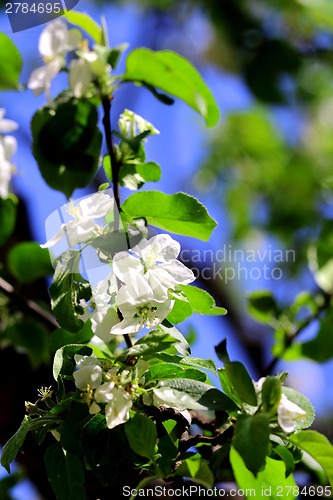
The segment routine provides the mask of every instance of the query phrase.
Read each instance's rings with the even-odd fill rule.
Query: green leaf
[[[48,331],[42,323],[32,318],[26,318],[23,320],[19,320],[9,325],[6,329],[6,336],[13,345],[25,351],[27,355],[32,368],[36,369],[42,364],[48,364],[50,360],[49,335]]]
[[[54,357],[53,368],[53,375],[55,380],[58,381],[61,375],[71,375],[74,371],[76,366],[74,358],[74,354],[87,355],[91,355],[92,350],[89,346],[73,344],[64,346],[57,350]]]
[[[145,375],[145,379],[146,383],[151,380],[159,380],[175,378],[187,378],[204,382],[208,379],[205,373],[199,370],[191,368],[186,368],[179,365],[172,364],[166,363],[157,363],[149,368]]]
[[[124,362],[129,357],[149,357],[154,353],[163,351],[169,347],[177,343],[177,339],[168,333],[157,330],[153,330],[139,339],[134,345],[134,346],[127,349],[116,359],[119,361]]]
[[[103,40],[103,35],[101,27],[87,14],[71,10],[64,12],[63,16],[72,24],[82,29],[98,44],[102,44]]]
[[[217,123],[219,116],[219,111],[212,95],[210,91],[197,71],[186,59],[175,53],[170,51],[162,51],[154,52],[150,49],[140,48],[132,51],[128,56],[126,62],[126,71],[123,77],[123,81],[132,81],[147,84],[156,87],[173,96],[181,99],[191,107],[202,115],[206,120],[207,126],[212,127]]]
[[[167,363],[174,363],[179,364],[185,366],[195,367],[212,371],[216,376],[217,374],[216,367],[214,361],[210,359],[204,360],[199,358],[189,357],[181,357],[167,353],[159,353],[155,355],[159,359]]]
[[[171,311],[167,317],[167,319],[170,323],[175,324],[179,324],[192,315],[192,309],[189,302],[188,301],[186,297],[185,299],[187,300],[183,300],[176,298],[174,298],[174,305]]]
[[[224,411],[234,411],[238,409],[233,402],[227,396],[217,389],[208,384],[199,381],[188,379],[177,378],[175,379],[163,380],[154,391],[157,395],[166,401],[167,393],[172,394],[170,397],[170,401],[165,403],[171,405],[180,401],[189,409],[206,409]],[[174,390],[172,392],[164,390],[170,388]]]
[[[21,283],[28,283],[42,277],[52,275],[54,270],[51,264],[49,252],[47,249],[40,248],[39,244],[32,242],[23,242],[14,246],[10,251],[7,257],[7,263],[9,272]]]
[[[126,422],[125,427],[125,433],[131,448],[138,455],[153,459],[155,447],[157,439],[157,431],[154,422],[143,414],[137,413],[133,418]]]
[[[178,193],[173,195],[169,195],[156,191],[145,191],[136,193],[130,196],[122,205],[122,209],[127,216],[134,218],[145,218],[149,224],[174,233],[197,238],[202,240],[207,241],[217,224],[209,215],[205,207],[194,198],[184,193]]]
[[[0,51],[1,55],[0,64],[0,90],[18,90],[20,86],[19,83],[19,79],[21,72],[23,62],[19,51],[15,45],[5,33],[0,33]]]
[[[226,387],[229,387],[229,392],[235,392],[241,402],[249,404],[253,406],[257,406],[257,399],[255,389],[252,380],[243,364],[237,361],[231,362],[228,355],[226,345],[226,339],[219,344],[215,349],[218,356],[223,362],[225,366],[225,371],[222,375],[222,379]],[[225,379],[227,375],[229,382],[228,384]]]
[[[11,235],[15,228],[17,211],[17,200],[15,196],[11,195],[8,198],[4,199],[0,197],[0,247],[4,244]]]
[[[318,462],[324,470],[332,487],[333,487],[333,447],[326,437],[316,431],[308,430],[298,432],[288,437],[289,441],[306,452]]]
[[[55,352],[62,347],[69,344],[84,344],[89,343],[94,334],[91,329],[91,321],[87,320],[84,324],[83,328],[78,332],[74,334],[62,328],[59,328],[53,332],[50,338],[50,345],[51,349]]]
[[[49,447],[45,455],[45,462],[48,478],[50,482],[57,499],[58,500],[84,500],[86,499],[86,495],[84,487],[84,471],[79,457],[64,451],[59,443]]]
[[[97,169],[102,141],[102,135],[97,126],[98,117],[96,108],[90,101],[82,99],[71,99],[58,105],[56,110],[46,107],[37,111],[33,117],[31,124],[33,139],[33,153],[43,177],[49,186],[64,193],[69,198],[75,189],[87,186],[91,181]]]
[[[266,456],[268,452],[269,438],[269,418],[267,414],[259,413],[261,414],[247,415],[242,414],[238,416],[233,441],[233,446],[241,456],[247,468],[255,475],[264,468]]]
[[[225,368],[218,368],[218,373],[221,386],[225,394],[240,407],[242,402],[241,401],[235,391],[233,385],[232,385]]]
[[[191,354],[191,350],[190,346],[185,338],[177,328],[176,328],[170,323],[166,320],[164,320],[159,326],[158,328],[164,332],[169,334],[172,337],[178,340],[178,342],[175,342],[174,346],[181,356],[188,356]]]
[[[333,220],[326,220],[323,225],[322,229],[317,242],[310,247],[308,256],[309,258],[309,265],[314,275],[314,277],[318,285],[324,290],[330,294],[333,290]]]
[[[264,411],[269,414],[275,415],[281,398],[281,382],[277,377],[267,376],[262,388],[262,400]]]
[[[285,465],[286,469],[285,475],[286,479],[290,474],[292,474],[295,468],[295,463],[294,458],[292,454],[286,447],[279,444],[275,446],[273,451],[282,459]]]
[[[10,472],[10,465],[16,457],[17,454],[22,445],[29,430],[29,417],[25,416],[18,430],[10,439],[3,448],[1,456],[1,465],[6,469],[9,474]]]
[[[333,337],[332,333],[333,313],[333,309],[328,309],[323,317],[320,321],[319,329],[315,338],[303,343],[293,343],[291,347],[287,351],[283,359],[298,359],[301,357],[305,357],[320,363],[326,362],[333,357]]]
[[[265,469],[258,473],[257,478],[246,468],[244,462],[241,457],[233,447],[230,452],[230,461],[237,484],[240,489],[244,490],[246,499],[257,498],[268,498],[272,500],[278,500],[282,498],[293,500],[298,497],[298,493],[295,496],[294,492],[299,491],[295,482],[291,474],[287,479],[285,476],[285,466],[283,462],[267,457]]]
[[[156,182],[160,180],[161,176],[161,169],[155,162],[150,162],[146,163],[130,163],[122,165],[119,171],[119,184],[122,186],[132,190],[140,189],[146,182]],[[103,166],[106,174],[109,180],[112,181],[112,173],[110,156],[106,155],[103,160]]]
[[[52,310],[59,324],[65,329],[74,333],[80,331],[83,327],[84,323],[80,318],[81,310],[79,304],[81,299],[88,301],[91,297],[91,289],[88,281],[83,278],[79,273],[80,252],[72,251],[65,251],[59,258],[56,267],[52,284],[49,289]]]
[[[259,322],[264,323],[269,323],[278,313],[278,307],[274,298],[271,292],[267,290],[263,290],[261,291],[256,291],[247,296],[247,309],[250,315]]]
[[[214,481],[214,477],[212,472],[206,460],[202,458],[199,454],[195,454],[195,455],[187,459],[182,461],[181,463],[176,469],[175,473],[177,476],[186,477],[190,479],[196,483],[201,485],[207,488],[212,488]]]
[[[215,306],[215,301],[211,295],[206,291],[191,285],[182,285],[181,288],[185,294],[194,313],[209,315],[225,315],[227,312],[225,308]]]
[[[315,415],[315,411],[311,403],[306,396],[288,387],[282,387],[282,392],[289,400],[297,405],[301,408],[306,412],[304,419],[300,419],[296,421],[296,429],[301,429],[308,428],[313,423]]]

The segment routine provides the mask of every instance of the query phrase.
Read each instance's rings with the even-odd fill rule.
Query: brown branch
[[[0,276],[0,290],[9,297],[11,301],[15,303],[22,311],[37,319],[42,321],[53,328],[59,328],[59,325],[53,315],[41,307],[35,302],[22,296],[14,290],[14,287],[2,278]]]
[[[217,435],[212,437],[204,436],[200,434],[190,438],[185,439],[181,439],[179,445],[179,453],[183,453],[192,447],[194,447],[200,444],[208,444],[212,446],[221,445],[225,443],[232,438],[234,429],[231,424],[227,429],[223,430]]]

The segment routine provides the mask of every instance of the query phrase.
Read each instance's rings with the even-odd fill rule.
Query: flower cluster
[[[125,422],[129,419],[129,411],[133,404],[133,400],[136,396],[135,391],[136,386],[131,383],[130,374],[129,370],[120,371],[110,363],[92,357],[86,356],[75,355],[75,361],[78,369],[74,373],[75,386],[82,391],[81,396],[83,400],[87,403],[91,414],[98,414],[101,410],[101,405],[105,405],[105,413],[107,425],[110,429]]]
[[[88,94],[94,82],[102,95],[106,95],[110,94],[111,81],[110,77],[111,65],[105,60],[105,48],[97,44],[94,46],[94,50],[88,50],[88,40],[83,40],[82,33],[76,29],[69,30],[66,23],[62,19],[58,19],[48,24],[42,32],[39,41],[39,51],[44,61],[44,65],[35,69],[31,74],[28,83],[28,87],[34,91],[34,95],[38,96],[45,92],[49,103],[52,103],[50,91],[52,81],[62,70],[66,70],[66,57],[69,52],[76,51],[77,58],[71,60],[68,71],[69,86],[75,98],[80,98]]]
[[[4,118],[5,111],[2,107],[0,110],[0,196],[3,198],[7,198],[9,191],[9,186],[12,175],[12,171],[15,169],[11,162],[11,157],[15,154],[17,147],[17,142],[14,136],[8,135],[5,136],[2,134],[14,131],[18,128],[18,124],[16,122]]]
[[[130,250],[116,253],[112,261],[113,271],[103,280],[94,287],[92,298],[89,304],[81,303],[84,308],[84,319],[91,319],[94,333],[104,340],[109,340],[109,334],[120,335],[135,333],[145,327],[150,328],[158,326],[172,310],[174,303],[171,292],[179,285],[184,285],[193,282],[195,278],[192,272],[177,260],[180,250],[180,245],[168,235],[162,234],[149,239],[144,239]],[[117,307],[123,318],[120,322]],[[89,312],[92,307],[94,312]]]

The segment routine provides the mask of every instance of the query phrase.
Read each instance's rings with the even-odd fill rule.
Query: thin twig
[[[114,195],[114,224],[113,231],[118,233],[120,224],[120,203],[119,180],[119,165],[115,156],[112,138],[111,119],[111,96],[103,98],[102,102],[104,113],[103,122],[108,153],[109,153],[111,165],[113,189]],[[124,334],[123,336],[127,346],[129,348],[133,346],[133,342],[129,334]],[[123,317],[118,307],[117,312],[120,321],[122,321]],[[119,288],[120,283],[117,277],[117,283]]]
[[[59,328],[59,325],[51,313],[48,312],[41,307],[35,302],[31,300],[24,297],[20,294],[15,291],[13,286],[2,278],[0,276],[0,287],[1,291],[9,297],[14,303],[18,305],[20,309],[36,319],[44,321],[45,323],[54,328]]]

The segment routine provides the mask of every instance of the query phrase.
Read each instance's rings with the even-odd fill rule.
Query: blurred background
[[[148,91],[129,84],[117,91],[112,110],[113,127],[123,108],[129,108],[153,123],[162,133],[149,139],[147,146],[147,158],[162,165],[162,179],[155,185],[146,185],[144,189],[160,189],[169,194],[184,191],[198,197],[219,224],[209,242],[205,243],[180,237],[183,261],[198,274],[198,285],[211,293],[219,305],[228,308],[228,315],[220,318],[191,317],[179,329],[193,341],[192,355],[217,360],[213,347],[227,336],[231,360],[244,361],[254,380],[261,377],[272,358],[273,328],[254,321],[247,312],[245,297],[250,291],[272,289],[281,307],[290,305],[300,291],[316,292],[317,286],[308,267],[307,255],[309,244],[317,238],[322,220],[333,217],[332,191],[333,181],[333,3],[329,0],[154,0],[92,2],[81,0],[75,9],[88,12],[98,23],[102,14],[106,17],[111,47],[128,41],[130,50],[141,45],[156,50],[174,50],[189,59],[198,69],[214,95],[220,110],[220,121],[214,129],[206,129],[200,116],[180,102],[168,107],[156,101]],[[20,221],[10,241],[1,251],[1,261],[5,263],[7,250],[15,243],[32,239],[40,243],[45,242],[45,219],[66,202],[64,195],[49,188],[43,180],[31,152],[30,120],[35,111],[46,102],[45,95],[37,98],[27,91],[0,93],[0,106],[7,109],[7,117],[18,122],[18,151],[13,159],[18,170],[12,182],[13,190],[20,200]],[[36,335],[36,350],[28,352],[21,334],[1,335],[2,387],[1,445],[15,431],[24,414],[24,400],[33,399],[38,387],[52,384],[46,330],[37,332],[31,327],[31,335]],[[289,371],[288,384],[308,396],[318,412],[314,427],[332,438],[331,423],[333,404],[332,367],[333,346],[320,360],[300,355],[279,362],[274,369]],[[19,459],[23,466],[17,465],[17,475],[10,479],[3,470],[0,483],[0,499],[38,500],[40,494],[53,499],[41,468],[43,461],[40,449],[31,442]],[[32,70],[41,64],[38,52],[38,39],[43,26],[12,34],[8,19],[2,8],[0,15],[0,30],[10,36],[22,53],[24,64],[21,83],[26,83]],[[37,282],[21,290],[26,296],[39,300],[48,300],[45,282]],[[106,179],[101,171],[90,189],[75,191],[75,199],[93,191]],[[60,74],[53,83],[51,93],[54,97],[66,85],[67,77]],[[316,335],[318,324],[311,324],[298,339],[304,342]],[[19,481],[24,469],[31,480]],[[123,189],[120,196],[123,200],[132,193]],[[124,59],[117,71],[124,70]]]

